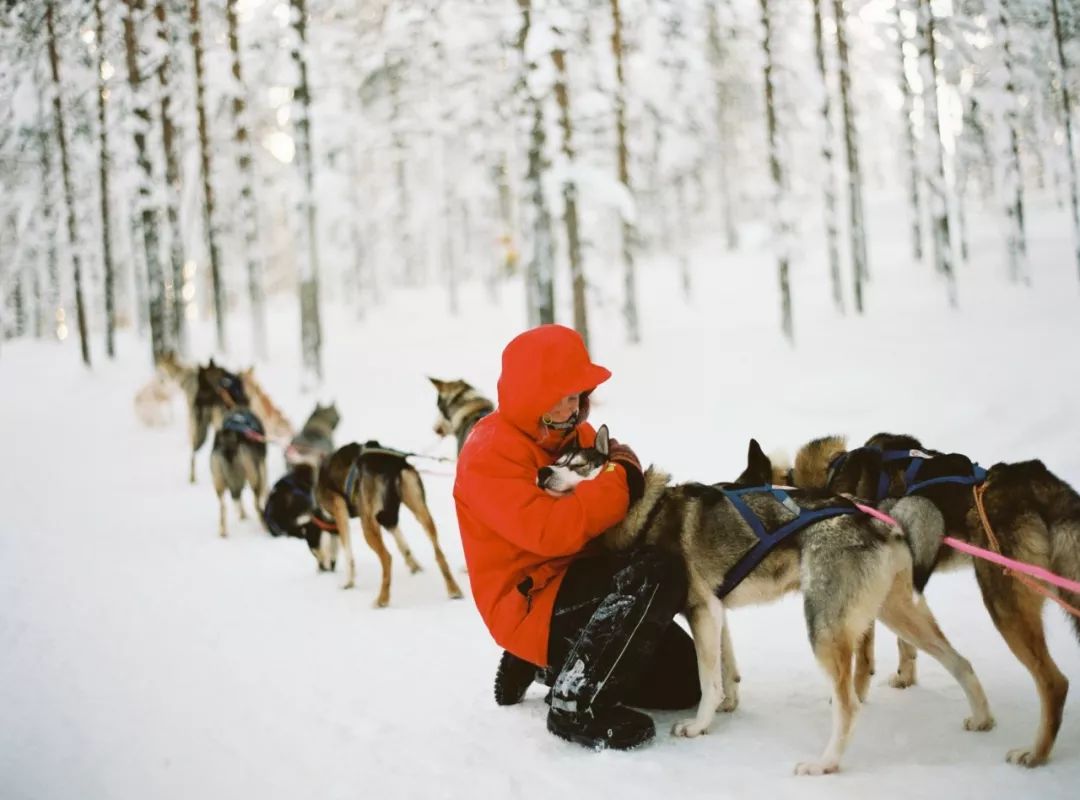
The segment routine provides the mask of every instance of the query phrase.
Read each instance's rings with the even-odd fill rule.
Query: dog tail
[[[934,504],[926,498],[917,496],[908,496],[895,501],[888,501],[879,507],[899,522],[900,528],[894,528],[892,532],[904,540],[911,555],[912,563],[913,582],[916,590],[922,594],[934,570],[946,535],[944,517]]]
[[[220,429],[215,434],[213,445],[213,449],[221,452],[227,460],[232,461],[236,458],[240,443],[240,434],[234,430],[228,429]]]
[[[383,492],[380,501],[381,508],[376,514],[376,519],[380,525],[387,529],[396,528],[399,522],[401,499],[401,473],[383,482]]]
[[[834,435],[818,438],[804,445],[796,454],[794,467],[791,471],[791,479],[796,487],[811,489],[822,489],[827,487],[829,466],[835,457],[846,451],[846,437]]]

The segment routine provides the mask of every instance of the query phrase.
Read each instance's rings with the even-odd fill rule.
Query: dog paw
[[[672,735],[687,738],[693,738],[708,732],[709,722],[700,722],[695,718],[691,718],[674,723],[671,731]]]
[[[718,710],[725,713],[731,713],[738,709],[739,699],[737,691],[734,691],[727,694],[718,706]]]
[[[905,689],[915,685],[915,678],[912,676],[905,676],[898,673],[890,676],[888,683],[890,687],[898,689]]]
[[[1028,748],[1018,748],[1009,751],[1007,755],[1007,762],[1031,768],[1042,765],[1047,761],[1046,756],[1039,757],[1035,752]]]
[[[374,608],[385,608],[389,606],[389,596],[379,596],[375,601],[373,605]]]
[[[410,574],[416,574],[422,571],[423,569],[419,563],[414,562],[410,564],[408,566]]]
[[[342,586],[342,589],[345,590],[351,589],[355,587],[355,582],[351,580],[350,580]]]
[[[795,775],[808,775],[817,776],[836,773],[839,769],[839,763],[832,761],[827,761],[823,762],[801,762],[795,765]]]
[[[462,599],[464,596],[460,589],[455,587],[455,588],[449,590],[448,595],[450,599]]]
[[[990,731],[995,727],[996,721],[992,716],[987,715],[985,718],[969,717],[964,720],[964,729],[968,731],[975,731],[979,732]]]
[[[857,698],[860,704],[865,703],[867,698],[870,684],[870,676],[865,676],[864,681],[856,677],[854,690]]]

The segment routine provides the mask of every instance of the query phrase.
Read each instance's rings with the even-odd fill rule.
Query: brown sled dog
[[[384,608],[390,601],[391,557],[383,542],[380,527],[390,531],[411,572],[417,573],[421,568],[414,558],[398,527],[398,516],[401,503],[406,506],[424,529],[433,546],[436,559],[451,598],[463,597],[437,540],[437,531],[426,502],[423,484],[416,469],[395,451],[384,449],[374,440],[363,445],[352,443],[340,448],[324,461],[318,475],[315,494],[316,502],[333,516],[347,562],[346,589],[355,586],[355,563],[351,545],[350,518],[358,517],[365,540],[378,557],[382,568],[381,583],[375,606]]]
[[[291,424],[280,409],[275,404],[255,376],[255,371],[253,366],[240,371],[240,377],[245,391],[250,401],[251,410],[256,414],[266,428],[266,433],[269,438],[280,441],[291,439],[295,432]]]
[[[1080,495],[1037,460],[1012,464],[998,463],[988,469],[981,490],[987,518],[1004,555],[1045,568],[1073,580],[1080,580]],[[1042,619],[1043,597],[986,560],[974,559],[974,572],[990,617],[1014,655],[1031,673],[1041,701],[1041,717],[1033,745],[1008,751],[1007,761],[1031,767],[1046,763],[1061,724],[1068,683],[1048,651]],[[877,434],[864,447],[848,452],[843,438],[829,437],[811,442],[800,451],[792,476],[797,486],[828,486],[830,491],[850,493],[873,502],[878,494],[886,494],[882,506],[908,492],[905,475],[908,462],[884,459],[885,452],[914,451],[923,457],[919,481],[972,468],[966,456],[927,450],[915,437]],[[977,546],[992,549],[978,512],[971,485],[942,482],[901,501],[918,501],[897,514],[907,531],[913,555],[916,589],[921,591],[935,570],[969,561],[941,543],[947,534]],[[901,645],[900,683],[914,679],[914,660]],[[1058,597],[1075,607],[1080,606],[1080,595],[1050,588]],[[1080,637],[1080,619],[1071,618]]]

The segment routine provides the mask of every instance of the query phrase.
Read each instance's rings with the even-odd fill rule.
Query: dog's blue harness
[[[934,457],[921,450],[881,450],[881,462],[886,464],[898,461],[908,461],[907,468],[901,478],[904,486],[904,492],[902,497],[906,497],[930,486],[939,486],[943,484],[958,484],[962,486],[972,486],[983,483],[986,478],[986,468],[971,461],[971,475],[944,475],[924,480],[918,479],[922,464]],[[878,477],[877,495],[873,502],[879,503],[889,497],[889,477],[883,469]],[[842,464],[842,458],[836,465]]]
[[[715,593],[718,598],[722,599],[739,585],[768,555],[779,543],[808,526],[823,519],[848,514],[862,513],[852,504],[833,506],[814,510],[801,508],[785,490],[768,485],[736,489],[720,489],[751,528],[759,542],[740,559],[726,575],[723,583]],[[782,525],[773,532],[767,532],[763,523],[742,498],[747,494],[769,494],[796,517]]]
[[[231,410],[224,418],[222,424],[222,429],[238,433],[249,439],[257,441],[265,441],[265,433],[261,422],[251,410],[244,408]]]
[[[969,486],[982,483],[986,479],[987,469],[972,461],[972,473],[968,475],[950,475],[919,481],[917,476],[925,460],[934,457],[917,450],[895,450],[882,452],[882,462],[892,462],[910,459],[910,463],[903,476],[904,496],[910,495],[930,486],[949,483]],[[884,472],[879,478],[878,501],[883,500],[887,493],[889,481]]]
[[[908,465],[902,474],[903,496],[908,496],[928,487],[942,484],[975,485],[986,481],[987,470],[973,461],[971,474],[946,475],[920,481],[918,475],[925,461],[935,457],[917,449],[880,451],[883,464],[908,461]],[[889,477],[883,469],[879,476],[876,496],[874,500],[875,504],[885,499],[889,493]],[[845,452],[838,455],[829,465],[828,483],[847,458],[849,453]],[[878,448],[858,448],[878,450]]]

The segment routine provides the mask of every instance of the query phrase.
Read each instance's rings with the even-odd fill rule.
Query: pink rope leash
[[[1043,568],[1013,559],[1000,554],[959,540],[954,537],[948,536],[943,539],[944,544],[966,554],[986,560],[1011,570],[1026,574],[1076,594],[1080,594],[1080,583],[1057,575]],[[885,523],[899,527],[899,523],[889,515],[867,505],[856,503],[856,507],[861,511]]]
[[[1015,560],[997,553],[963,542],[952,537],[944,537],[944,543],[957,550],[973,556],[981,558],[1015,571],[1021,572],[1071,592],[1080,594],[1080,583],[1057,575],[1043,568],[1023,562]]]

